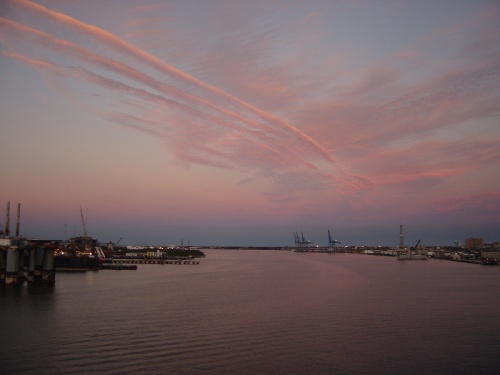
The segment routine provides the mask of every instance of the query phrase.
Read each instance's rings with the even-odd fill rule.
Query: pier
[[[184,259],[168,259],[154,258],[152,259],[142,258],[140,259],[115,259],[109,263],[102,263],[105,264],[151,264],[172,265],[200,265],[200,260]]]
[[[105,263],[101,264],[101,269],[108,270],[137,270],[137,265],[133,264],[113,263]]]
[[[115,259],[107,261],[101,263],[100,268],[104,270],[137,270],[137,264],[148,264],[171,265],[199,265],[200,262],[196,260],[186,259],[165,259],[158,258],[154,259]]]

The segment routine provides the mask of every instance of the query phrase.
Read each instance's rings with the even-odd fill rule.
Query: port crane
[[[300,236],[298,233],[299,232],[294,232],[294,239],[296,244],[302,244],[300,245],[309,244],[312,242],[310,241],[305,239],[302,231]]]
[[[302,231],[301,233],[302,239],[302,243],[305,244],[310,244],[311,242],[312,241],[306,240],[305,239]]]
[[[295,252],[296,251],[297,251],[301,252],[307,250],[305,249],[311,245],[311,241],[305,239],[302,231],[300,235],[299,236],[298,232],[294,232],[294,237],[296,248]]]
[[[419,239],[413,249],[416,250],[418,249],[421,242],[421,240]]]
[[[340,244],[341,242],[337,240],[331,238],[330,230],[328,230],[328,239],[329,239],[328,243],[329,251],[331,252],[335,252],[336,248],[336,244],[338,243]]]

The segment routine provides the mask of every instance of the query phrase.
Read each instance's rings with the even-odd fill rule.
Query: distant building
[[[465,241],[465,246],[467,249],[471,249],[484,246],[484,242],[483,238],[466,238]]]

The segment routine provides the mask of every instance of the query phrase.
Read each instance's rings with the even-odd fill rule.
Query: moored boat
[[[485,258],[481,259],[481,264],[484,265],[497,265],[499,264],[497,260],[494,258]]]

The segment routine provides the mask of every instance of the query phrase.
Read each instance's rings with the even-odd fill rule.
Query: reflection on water
[[[2,286],[0,302],[0,321],[3,336],[0,342],[0,362],[5,373],[43,373],[47,374],[88,373],[125,374],[135,373],[216,374],[417,374],[426,373],[447,374],[496,373],[499,367],[500,329],[497,318],[499,309],[500,268],[432,260],[421,262],[401,262],[393,258],[359,255],[301,254],[277,251],[247,251],[207,250],[207,257],[195,266],[143,265],[136,271],[102,271],[80,274],[58,274],[55,286],[40,285]]]
[[[54,294],[55,289],[54,285],[45,284],[37,283],[25,283],[27,282],[14,285],[6,285],[4,284],[0,285],[0,296],[8,298],[18,297],[22,297],[28,295],[49,295]]]

